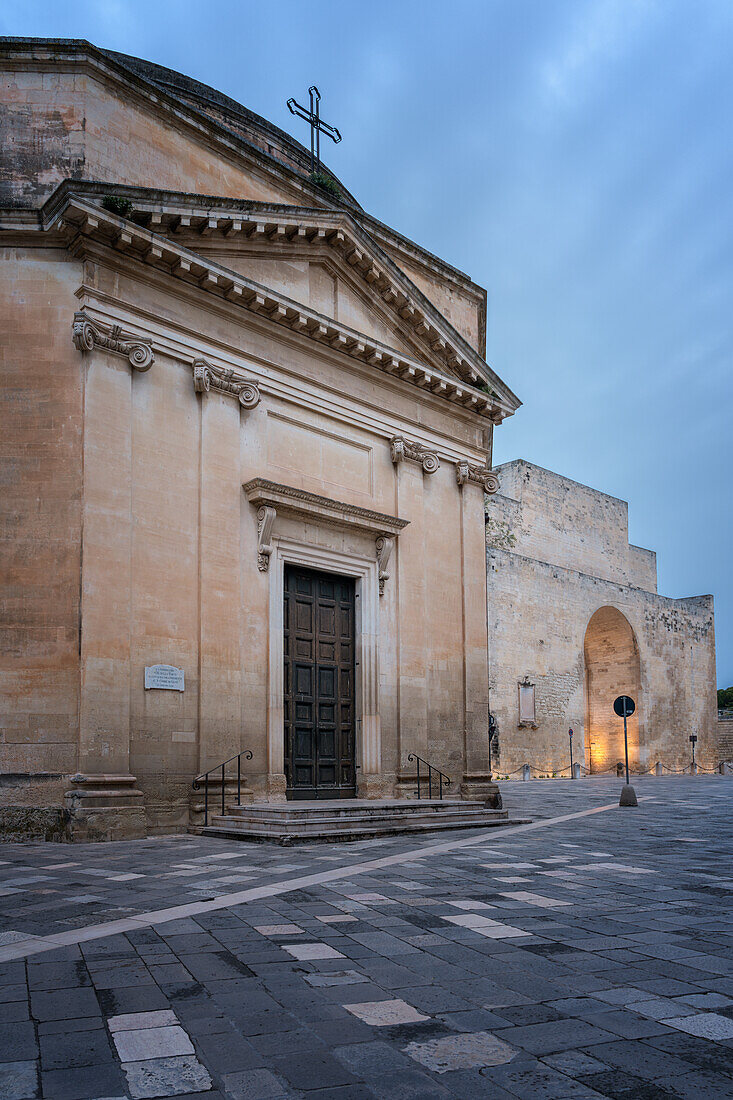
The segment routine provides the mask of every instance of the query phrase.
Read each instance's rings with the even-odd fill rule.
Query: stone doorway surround
[[[280,802],[286,799],[284,760],[284,666],[283,645],[285,564],[289,564],[354,578],[356,605],[355,752],[358,797],[379,797],[383,795],[381,773],[381,724],[379,706],[379,600],[389,576],[387,569],[396,538],[408,521],[257,477],[242,486],[248,501],[257,511],[259,569],[269,573],[268,684],[267,727],[267,800]],[[341,548],[308,542],[283,529],[282,519],[293,518],[327,535],[329,529],[355,532],[354,548],[344,539]],[[374,550],[369,556],[355,544],[366,547],[371,539]]]

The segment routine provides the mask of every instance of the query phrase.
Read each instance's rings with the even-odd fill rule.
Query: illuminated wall
[[[623,720],[613,712],[613,703],[616,697],[623,694],[631,696],[636,703],[636,712],[628,721],[629,762],[633,766],[639,762],[639,714],[643,704],[640,687],[640,658],[634,633],[626,617],[614,607],[604,606],[593,614],[586,630],[584,646],[585,675],[586,737],[586,760],[592,773],[607,771],[624,759]]]

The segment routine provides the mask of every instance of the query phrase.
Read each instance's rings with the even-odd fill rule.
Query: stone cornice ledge
[[[497,378],[496,387],[506,391],[503,397],[494,390],[488,393],[454,376],[423,364],[367,335],[351,329],[300,304],[282,294],[182,246],[177,242],[110,213],[72,194],[46,228],[64,228],[67,233],[67,243],[75,254],[84,255],[84,240],[91,239],[160,269],[166,274],[238,305],[282,327],[365,363],[497,423],[513,413],[521,403]]]
[[[396,536],[408,525],[409,521],[315,494],[286,485],[255,477],[242,486],[249,502],[259,508],[274,508],[278,513],[316,519],[331,525],[362,530],[378,536]]]

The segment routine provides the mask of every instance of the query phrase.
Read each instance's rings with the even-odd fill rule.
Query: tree
[[[720,687],[717,691],[717,705],[719,710],[726,710],[733,709],[733,686],[724,689]]]

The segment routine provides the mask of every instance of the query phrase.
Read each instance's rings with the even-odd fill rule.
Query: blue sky
[[[630,501],[630,540],[658,551],[659,591],[671,596],[715,594],[719,685],[733,684],[733,510],[731,496],[733,385],[733,3],[727,0],[454,0],[449,6],[412,2],[265,2],[98,0],[94,3],[6,0],[0,12],[0,33],[81,38],[173,67],[220,89],[305,141],[307,127],[289,114],[284,103],[291,94],[304,103],[310,83],[320,85],[323,117],[340,128],[345,139],[324,158],[367,210],[469,273],[489,294],[488,361],[525,402],[522,410],[497,433],[496,462],[522,457]]]

